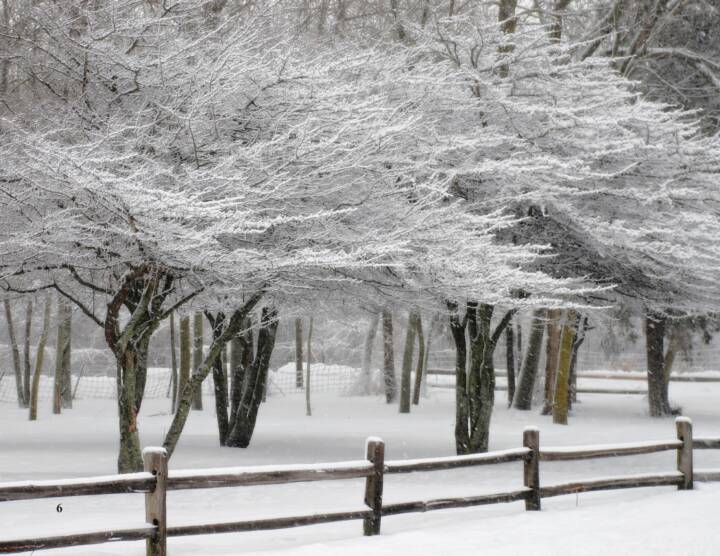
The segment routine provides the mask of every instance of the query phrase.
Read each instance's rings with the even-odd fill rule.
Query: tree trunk
[[[152,333],[158,328],[162,315],[162,304],[172,290],[173,278],[161,269],[143,265],[129,271],[107,305],[105,320],[103,324],[106,343],[113,353],[117,364],[118,410],[119,418],[120,444],[118,455],[118,469],[120,473],[140,471],[143,467],[137,421],[139,406],[142,400],[147,366],[147,351]],[[130,312],[130,318],[120,327],[120,311],[124,305]]]
[[[22,368],[20,358],[18,345],[14,327],[11,306],[9,300],[4,300],[4,307],[7,325],[9,340],[11,348],[16,385],[18,404],[19,407],[23,408],[28,406],[28,401],[25,397]]]
[[[69,358],[70,342],[70,332],[68,324],[70,320],[71,308],[69,304],[62,296],[58,295],[57,302],[57,334],[56,347],[55,368],[53,401],[53,414],[60,414],[63,406],[64,391],[71,389],[71,385],[65,384],[65,371],[64,366]]]
[[[588,326],[588,317],[584,316],[581,321],[578,317],[577,326],[577,331],[573,345],[573,350],[570,371],[570,401],[569,406],[571,410],[573,403],[577,402],[577,367],[578,353],[581,346],[584,341]]]
[[[520,370],[520,365],[522,358],[523,348],[522,331],[522,327],[518,318],[516,321],[516,336],[517,338],[516,359],[518,363],[518,375]]]
[[[545,326],[545,309],[536,309],[533,314],[530,335],[527,350],[520,375],[519,383],[517,389],[514,401],[514,407],[519,410],[531,410],[533,392],[539,365],[541,349]]]
[[[224,447],[229,431],[228,400],[228,391],[227,376],[225,370],[225,361],[223,355],[225,351],[225,347],[223,347],[220,356],[216,358],[212,366],[214,392],[216,415],[220,445]],[[214,316],[209,314],[206,315],[211,324],[211,328],[213,343],[218,343],[223,332],[225,324],[225,316],[222,312]]]
[[[423,356],[422,383],[422,394],[425,395],[427,391],[427,373],[430,349],[432,340],[434,336],[442,327],[442,320],[440,314],[435,314],[432,319],[430,325],[425,343],[425,348]]]
[[[52,410],[53,414],[61,414],[62,406],[61,400],[62,392],[62,346],[64,342],[62,326],[58,321],[57,328],[56,351],[54,377]],[[61,311],[58,306],[58,316],[60,316]]]
[[[366,394],[370,394],[371,386],[371,375],[372,355],[375,339],[377,332],[380,318],[378,312],[373,313],[365,340],[361,376],[361,385],[362,393]]]
[[[51,297],[47,296],[44,309],[41,333],[36,354],[35,367],[32,382],[30,402],[29,413],[29,420],[33,421],[37,419],[39,384],[44,361],[45,349],[49,332],[49,327],[51,308]]]
[[[516,388],[515,381],[515,349],[514,330],[512,325],[509,325],[506,329],[505,335],[506,349],[506,364],[508,403],[509,408],[512,404]]]
[[[489,429],[494,406],[495,384],[494,351],[501,336],[511,321],[515,311],[508,311],[493,330],[492,321],[494,306],[489,304],[473,302],[468,302],[465,318],[470,346],[470,366],[468,370],[466,392],[467,419],[462,425],[468,432],[460,434],[462,439],[467,438],[466,453],[487,452],[489,445]],[[457,334],[456,345],[461,338],[459,334],[453,333],[454,339]]]
[[[479,370],[470,369],[478,378],[478,386],[476,390],[476,404],[471,404],[470,425],[470,436],[469,453],[487,452],[489,448],[489,432],[495,397],[495,371],[493,359],[494,345],[482,342],[485,346],[480,348],[483,353]],[[479,346],[474,348],[477,350]]]
[[[245,348],[245,344],[243,336],[239,334],[231,338],[230,345],[229,370],[230,374],[230,419],[236,413],[239,402],[245,369],[243,362]]]
[[[563,11],[567,9],[571,0],[555,0],[552,11],[552,22],[548,31],[551,42],[560,42],[562,35],[563,15]]]
[[[547,320],[546,363],[545,373],[544,402],[542,413],[544,415],[548,415],[552,414],[553,403],[555,384],[555,380],[558,367],[561,329],[559,325],[559,320],[561,315],[561,311],[557,309],[551,309],[547,311]]]
[[[295,318],[295,367],[296,371],[295,378],[295,382],[296,388],[303,388],[303,349],[302,342],[303,338],[302,325],[302,318]]]
[[[203,314],[198,312],[194,314],[193,323],[193,373],[197,372],[197,370],[203,362]],[[203,410],[202,391],[202,387],[195,392],[195,396],[193,400],[193,410]]]
[[[513,34],[516,30],[517,22],[516,14],[517,0],[499,0],[498,21],[501,25],[501,29],[505,35]],[[507,43],[498,47],[499,54],[508,54],[515,50],[512,44]],[[509,71],[509,66],[505,63],[500,65],[498,75],[503,78],[508,77]]]
[[[65,346],[62,353],[62,379],[61,402],[62,408],[71,409],[73,405],[72,363],[72,319],[73,307],[69,301],[62,299],[66,309],[64,324],[64,330]]]
[[[231,423],[230,428],[232,428],[232,421],[236,415],[241,399],[245,375],[249,370],[253,362],[253,342],[252,323],[249,318],[242,325],[242,330],[232,338],[231,343],[230,368],[231,376],[231,398],[230,417]]]
[[[170,342],[171,364],[171,369],[172,401],[171,403],[172,413],[174,413],[176,409],[178,390],[178,371],[176,347],[176,335],[174,313],[173,311],[170,315],[170,321],[169,325],[170,331]]]
[[[470,347],[470,366],[468,370],[468,391],[469,420],[467,425],[469,429],[469,436],[468,453],[487,451],[489,422],[494,401],[495,376],[490,343],[490,325],[494,307],[487,304],[479,304],[475,302],[468,302],[466,316]]]
[[[184,387],[178,399],[178,406],[172,422],[163,442],[163,447],[168,451],[168,457],[172,456],[188,417],[196,390],[200,389],[203,381],[210,372],[216,358],[220,356],[228,341],[240,332],[249,314],[262,297],[262,293],[258,292],[245,302],[243,307],[233,312],[227,326],[219,338],[214,339],[203,362]],[[226,440],[226,445],[231,445],[232,429]],[[189,322],[187,336],[189,344]],[[277,327],[277,322],[274,318],[274,326]],[[181,346],[182,342],[182,325],[181,327]],[[269,365],[269,354],[267,362]]]
[[[108,305],[105,323],[106,339],[108,346],[112,349],[118,364],[118,404],[120,439],[118,458],[118,473],[127,473],[141,471],[143,467],[137,419],[138,415],[138,402],[142,400],[138,378],[141,355],[139,351],[147,347],[143,339],[151,334],[149,330],[155,322],[149,314],[149,308],[157,290],[159,275],[151,276],[144,274],[137,278],[127,280],[124,288],[117,293]],[[118,325],[119,312],[123,303],[131,312],[131,317],[121,331]],[[131,307],[127,305],[126,301],[132,297]]]
[[[562,331],[559,354],[559,362],[555,379],[553,407],[553,423],[558,424],[567,424],[568,420],[570,374],[577,315],[575,310],[571,309],[567,311],[566,318]]]
[[[136,341],[137,345],[136,350],[137,354],[136,375],[135,402],[136,411],[139,412],[142,404],[147,378],[147,374],[149,347],[151,337],[157,327],[157,324],[149,324],[142,336]]]
[[[30,402],[30,391],[31,369],[31,356],[30,352],[31,336],[32,321],[33,307],[32,300],[28,300],[26,308],[25,333],[23,361],[24,365],[23,372],[23,378],[24,398],[29,405]]]
[[[418,355],[416,364],[415,379],[412,401],[413,405],[419,405],[420,396],[423,378],[426,369],[425,362],[425,342],[421,317],[422,316],[418,313],[416,322],[418,343]]]
[[[190,318],[186,316],[180,319],[180,363],[179,367],[178,396],[185,390],[190,379],[191,358],[190,323]],[[174,413],[176,413],[178,408],[176,399],[175,409]]]
[[[245,376],[242,398],[226,443],[226,446],[246,448],[250,443],[254,430],[267,379],[270,359],[274,346],[278,323],[276,311],[267,308],[263,309],[257,344],[257,352],[253,363]]]
[[[458,305],[452,302],[447,303],[450,314],[450,327],[456,350],[455,363],[455,370],[456,384],[455,388],[456,396],[455,436],[456,452],[459,455],[468,453],[469,443],[469,437],[467,424],[469,412],[468,407],[467,378],[467,358],[466,323],[465,319],[461,320],[458,311]]]
[[[136,378],[137,354],[133,347],[129,345],[119,357],[120,363],[119,371],[121,378],[120,396],[118,400],[120,433],[120,445],[118,457],[118,473],[124,473],[142,471],[142,461],[139,434],[137,426],[137,409],[134,404],[136,399]]]
[[[410,311],[408,318],[408,322],[402,363],[400,393],[399,413],[409,413],[411,402],[411,378],[416,329],[418,314],[414,311]]]
[[[306,368],[306,381],[305,392],[306,412],[306,416],[311,416],[312,414],[310,393],[311,391],[311,361],[312,359],[311,344],[313,329],[313,318],[310,316],[309,322],[306,353],[307,357]]]
[[[658,314],[647,314],[645,318],[646,345],[647,353],[649,415],[655,417],[672,415],[668,393],[668,384],[665,379],[664,340],[666,324],[666,317]]]
[[[382,313],[383,327],[383,346],[384,350],[383,365],[383,374],[386,399],[387,404],[395,401],[397,397],[397,385],[395,373],[394,358],[394,349],[393,330],[392,313],[389,308],[385,308]]]

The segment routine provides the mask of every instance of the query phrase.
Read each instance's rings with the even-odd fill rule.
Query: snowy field
[[[579,494],[543,500],[543,512],[525,512],[521,503],[385,517],[380,537],[363,538],[361,521],[261,532],[225,534],[169,539],[169,552],[173,555],[295,554],[300,555],[428,554],[571,555],[619,554],[700,556],[720,554],[720,484],[698,484],[694,492],[679,492],[670,487]],[[192,413],[170,469],[289,463],[328,462],[363,458],[364,439],[372,434],[385,439],[388,459],[451,455],[453,451],[453,391],[430,388],[430,395],[409,415],[398,415],[396,406],[387,406],[380,397],[362,398],[320,392],[314,399],[314,417],[305,417],[302,395],[271,396],[262,409],[251,448],[244,450],[218,447],[212,397],[205,399],[205,411]],[[28,422],[26,412],[8,403],[0,403],[0,481],[78,477],[114,473],[117,438],[116,409],[113,400],[78,400],[74,409],[59,416],[50,415],[49,404],[43,403],[39,422]],[[648,419],[643,396],[582,395],[568,426],[553,425],[549,417],[506,409],[503,393],[499,391],[491,434],[491,450],[520,447],[524,425],[539,425],[542,445],[569,445],[673,439],[675,434],[673,419]],[[168,493],[168,518],[171,525],[224,521],[361,508],[363,495],[362,479],[313,483],[173,492]],[[135,494],[0,503],[0,538],[7,539],[138,525],[144,521],[143,495]],[[385,502],[480,494],[513,488],[522,485],[521,464],[515,463],[496,466],[391,476],[385,478]],[[675,470],[675,452],[578,462],[541,463],[541,482],[545,485],[577,478]],[[672,383],[671,398],[693,419],[696,436],[720,436],[720,384]],[[146,400],[139,420],[143,446],[158,445],[170,421],[168,400],[162,398]],[[43,551],[47,555],[144,555],[144,542],[132,542]],[[695,468],[720,468],[720,451],[695,452]],[[602,382],[605,387],[624,387],[628,384]],[[56,504],[62,503],[64,512],[56,513]]]

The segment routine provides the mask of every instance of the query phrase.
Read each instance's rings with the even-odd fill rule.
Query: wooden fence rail
[[[618,380],[647,382],[647,374],[640,372],[629,372],[625,371],[613,372],[580,371],[576,373],[578,378],[605,380]],[[681,382],[716,383],[720,382],[720,376],[713,376],[686,374],[671,374],[669,380],[673,382]],[[425,372],[429,375],[446,376],[456,376],[456,369],[444,368],[430,368]],[[496,371],[495,375],[499,378],[503,378],[507,376],[505,371]]]
[[[693,438],[691,420],[681,417],[676,420],[677,440],[572,447],[555,447],[541,448],[538,429],[530,427],[523,431],[523,447],[487,453],[423,459],[384,461],[384,442],[378,438],[369,438],[366,443],[366,460],[322,464],[224,468],[207,470],[181,470],[168,472],[166,451],[160,448],[148,448],[143,452],[144,472],[123,475],[67,480],[0,483],[0,501],[38,499],[50,497],[129,493],[145,493],[145,526],[41,538],[0,541],[0,554],[119,541],[146,540],[148,556],[166,556],[168,537],[284,528],[348,520],[363,520],[364,535],[379,535],[383,516],[518,501],[524,501],[526,510],[540,511],[542,498],[589,491],[660,486],[676,486],[680,489],[693,489],[693,480],[720,481],[720,469],[693,470],[693,449],[720,449],[720,438]],[[179,526],[167,526],[166,491],[175,490],[278,484],[365,478],[363,506],[351,510],[298,516]],[[382,504],[384,475],[454,469],[464,467],[504,464],[522,462],[523,486],[509,491],[480,495]],[[677,470],[665,473],[606,477],[552,485],[540,485],[540,462],[564,461],[648,454],[663,451],[677,451]]]
[[[607,394],[630,395],[647,395],[647,390],[611,388],[589,387],[579,387],[574,390],[579,394]],[[431,387],[442,389],[455,389],[455,384],[432,384]],[[508,391],[508,386],[499,384],[495,386],[495,391],[500,392]]]

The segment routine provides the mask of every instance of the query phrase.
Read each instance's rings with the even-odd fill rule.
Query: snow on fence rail
[[[612,380],[647,381],[647,374],[642,372],[626,371],[604,371],[590,370],[577,372],[577,378]],[[675,382],[720,382],[720,373],[716,371],[704,371],[679,374],[671,374],[669,380]],[[428,375],[449,376],[455,377],[456,372],[454,368],[429,368],[427,371]],[[496,370],[495,375],[501,379],[506,376],[505,370]]]
[[[541,498],[591,491],[658,486],[676,486],[680,489],[693,489],[693,480],[720,481],[720,470],[693,470],[693,449],[720,449],[720,438],[693,438],[691,420],[681,417],[676,420],[677,440],[584,446],[541,448],[537,428],[525,428],[523,435],[523,447],[487,453],[422,459],[384,461],[384,442],[377,437],[366,440],[366,460],[304,465],[264,466],[168,471],[166,451],[161,448],[149,448],[143,451],[144,472],[91,478],[0,483],[0,502],[63,496],[96,495],[134,492],[145,494],[145,525],[139,527],[38,538],[0,541],[0,554],[117,541],[146,540],[148,556],[165,556],[167,552],[167,537],[275,529],[348,520],[362,519],[364,535],[379,535],[383,516],[524,500],[526,511],[541,510]],[[344,511],[265,519],[177,526],[167,526],[166,492],[173,490],[279,484],[356,478],[364,478],[364,506]],[[523,462],[523,487],[508,491],[471,496],[382,504],[384,475],[444,470],[472,466],[503,464],[512,462]],[[677,470],[666,473],[605,477],[552,485],[540,485],[540,462],[602,458],[654,453],[661,451],[677,451]]]
[[[577,379],[600,380],[617,380],[638,382],[647,382],[647,373],[620,371],[615,372],[601,371],[582,371],[577,373]],[[713,371],[700,372],[671,375],[669,380],[674,382],[697,383],[715,383],[720,382],[720,373]],[[454,389],[455,385],[454,380],[456,370],[448,368],[430,368],[426,370],[428,376],[439,377],[427,384],[432,387]],[[630,395],[647,395],[647,390],[632,388],[603,388],[595,386],[578,386],[575,391],[579,394],[607,394]],[[497,378],[504,379],[507,373],[501,369],[495,372]],[[507,384],[499,384],[494,388],[498,391],[507,391]]]

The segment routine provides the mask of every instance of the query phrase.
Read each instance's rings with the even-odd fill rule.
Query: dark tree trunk
[[[545,325],[544,319],[545,315],[545,309],[539,309],[533,312],[530,335],[527,350],[523,364],[517,389],[514,401],[514,407],[519,410],[531,410],[533,392],[537,375],[539,364]]]
[[[295,382],[296,388],[303,388],[303,348],[302,344],[303,340],[302,323],[302,318],[295,318],[294,325],[295,323],[295,367],[296,371],[295,378]]]
[[[443,319],[442,319],[440,314],[435,314],[432,318],[424,339],[424,350],[422,358],[422,370],[421,393],[424,394],[427,390],[427,372],[429,360],[429,356],[431,349],[431,344],[435,334],[436,334],[441,330],[444,325]]]
[[[120,386],[118,401],[120,437],[120,444],[118,458],[118,473],[127,473],[141,471],[143,467],[137,421],[137,409],[135,405],[136,395],[136,376],[137,354],[129,344],[121,353],[116,354],[119,360]]]
[[[187,420],[196,391],[201,388],[202,383],[212,369],[215,359],[220,357],[228,342],[241,331],[250,313],[262,297],[263,292],[257,292],[246,301],[243,307],[233,312],[226,327],[218,339],[214,339],[203,362],[195,372],[179,396],[177,409],[169,430],[166,435],[163,444],[168,453],[168,457],[171,457],[176,447],[183,429]],[[226,440],[226,445],[230,444],[231,431]],[[275,319],[271,326],[278,327]]]
[[[191,372],[191,335],[190,318],[187,316],[180,318],[179,329],[179,342],[180,346],[179,351],[179,377],[177,389],[177,396],[179,397],[185,389],[190,380]],[[176,413],[178,405],[176,400],[175,409]]]
[[[51,307],[51,296],[46,297],[43,315],[41,333],[36,353],[34,374],[32,379],[30,403],[29,406],[29,420],[36,420],[38,411],[39,386],[40,378],[44,362],[45,348],[49,331],[49,327]]]
[[[250,443],[254,430],[263,394],[265,390],[270,360],[274,346],[278,321],[276,311],[264,307],[258,336],[257,353],[253,364],[245,375],[242,396],[237,412],[233,420],[233,425],[227,437],[226,446],[246,448]]]
[[[62,407],[69,409],[73,407],[72,376],[72,305],[64,299],[66,311],[64,315],[64,333],[65,342],[62,352],[62,359],[61,370],[62,376],[61,403]]]
[[[506,329],[505,333],[506,351],[506,364],[508,403],[508,407],[511,406],[515,393],[516,386],[515,381],[515,349],[514,330],[511,324]]]
[[[20,358],[18,345],[13,322],[12,311],[9,300],[4,300],[4,307],[9,338],[12,353],[13,367],[15,375],[16,387],[19,408],[27,407],[27,399],[25,395],[22,368]]]
[[[577,402],[577,367],[578,353],[581,346],[584,341],[588,326],[588,317],[586,316],[577,320],[577,331],[573,345],[573,348],[570,371],[570,386],[569,384],[570,394],[569,406],[571,409],[573,403]]]
[[[648,386],[649,414],[654,417],[671,415],[672,411],[669,403],[668,384],[665,377],[664,340],[666,324],[666,317],[658,314],[648,314],[645,318],[646,346],[647,350]]]
[[[170,314],[170,321],[169,325],[170,331],[170,342],[171,364],[171,387],[172,413],[174,413],[177,405],[178,385],[178,369],[176,347],[176,336],[174,312]]]
[[[31,337],[32,323],[33,305],[31,300],[28,300],[26,308],[25,333],[24,342],[23,365],[23,384],[24,398],[26,405],[29,405],[30,399],[31,366],[31,356],[30,351]]]
[[[137,343],[137,356],[135,404],[138,413],[141,407],[144,395],[145,387],[147,380],[147,374],[149,347],[152,333],[154,333],[157,326],[152,326],[142,336]]]
[[[392,313],[388,308],[384,308],[382,316],[383,324],[383,346],[384,350],[383,363],[383,374],[386,398],[386,403],[391,403],[395,401],[397,397],[397,383],[395,374],[394,357],[393,323],[392,318]]]
[[[69,304],[62,296],[58,296],[57,305],[57,331],[53,401],[53,414],[60,414],[64,403],[64,395],[65,391],[70,390],[72,385],[66,385],[66,379],[65,366],[69,360],[70,356],[70,329],[69,325],[71,312],[71,308]]]
[[[419,402],[423,379],[423,375],[425,371],[425,341],[421,316],[419,313],[416,322],[416,328],[418,343],[418,355],[416,364],[415,379],[412,401],[413,405],[419,405]]]
[[[457,454],[467,454],[469,449],[468,418],[469,414],[467,388],[467,352],[466,329],[466,319],[461,320],[456,303],[448,302],[447,304],[450,314],[450,328],[455,346],[455,373],[456,383],[455,387],[456,397],[455,440]]]
[[[468,331],[470,340],[470,367],[468,375],[469,421],[469,438],[468,453],[487,452],[489,443],[489,428],[494,404],[495,382],[494,356],[495,343],[492,332],[491,323],[494,306],[487,304],[467,303],[467,309]]]
[[[552,309],[547,311],[547,320],[546,363],[545,373],[544,400],[542,415],[552,415],[554,399],[556,375],[558,369],[560,348],[561,332],[559,321],[561,315],[561,311],[557,309]]]
[[[195,313],[193,320],[193,372],[194,374],[203,362],[203,346],[204,342],[203,333],[203,313]],[[193,410],[203,410],[202,387],[195,392],[195,396],[193,400]]]
[[[227,376],[225,370],[225,359],[222,355],[225,351],[225,347],[222,347],[221,356],[216,358],[212,365],[213,382],[215,402],[216,416],[218,428],[219,442],[221,446],[225,445],[229,429],[228,402],[228,391]],[[213,344],[219,344],[225,327],[225,316],[221,311],[215,315],[206,312],[206,317],[210,323],[213,341]]]
[[[241,401],[245,374],[250,368],[254,359],[253,350],[253,341],[252,324],[249,318],[242,324],[243,330],[234,336],[231,342],[230,371],[231,375],[231,384],[230,389],[231,393],[230,414],[230,419],[234,419]]]
[[[460,324],[456,306],[449,304],[451,311],[451,328],[456,346],[456,356],[456,395],[456,448],[459,453],[474,453],[487,451],[489,446],[489,430],[494,403],[495,385],[494,351],[498,341],[513,317],[514,310],[508,311],[493,331],[491,324],[494,309],[493,305],[468,302],[464,322]],[[458,373],[459,357],[466,354],[465,328],[467,328],[470,344],[470,366],[467,373]]]
[[[409,413],[411,402],[411,378],[416,329],[417,325],[416,323],[418,316],[416,312],[412,311],[409,314],[403,356],[401,376],[399,413]]]
[[[517,346],[516,351],[517,356],[516,358],[518,366],[517,373],[519,376],[520,368],[520,364],[522,360],[523,346],[522,326],[519,320],[520,319],[516,319],[516,336],[517,340],[516,342]]]
[[[501,25],[501,29],[505,35],[514,34],[517,24],[516,12],[517,4],[517,0],[500,0],[498,6],[498,21]],[[514,49],[512,44],[507,43],[498,47],[498,52],[502,54],[510,54]],[[506,62],[499,67],[498,75],[503,78],[508,77],[509,71],[509,67]]]

